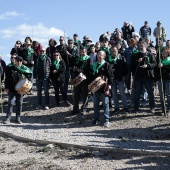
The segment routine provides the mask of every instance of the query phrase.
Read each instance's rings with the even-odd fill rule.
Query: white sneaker
[[[45,110],[49,110],[49,107],[47,106],[45,106]]]
[[[104,127],[107,127],[108,129],[109,125],[109,122],[108,121],[104,123]]]

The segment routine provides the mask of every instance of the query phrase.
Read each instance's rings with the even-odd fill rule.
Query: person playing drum
[[[78,58],[77,59],[75,66],[73,68],[74,74],[75,72],[75,77],[79,76],[81,72],[82,73],[88,78],[84,80],[80,83],[80,84],[74,87],[74,104],[72,113],[73,115],[77,113],[78,113],[79,107],[80,95],[82,96],[83,102],[82,108],[85,112],[85,107],[84,105],[88,95],[88,79],[90,71],[91,66],[90,63],[90,58],[87,54],[87,50],[84,48],[79,52],[81,52],[81,56]]]
[[[107,127],[109,126],[109,99],[108,94],[109,88],[111,88],[111,84],[112,80],[111,78],[112,70],[109,63],[105,61],[106,53],[103,51],[99,51],[97,55],[97,57],[98,61],[93,64],[92,74],[92,78],[93,80],[97,78],[98,77],[102,77],[104,76],[107,80],[108,90],[106,91],[105,92],[104,88],[100,89],[93,94],[94,112],[94,119],[93,124],[96,125],[99,123],[100,109],[99,102],[100,104],[100,99],[101,97],[104,109],[104,115],[105,119],[104,126]]]
[[[23,99],[23,95],[19,94],[15,89],[15,85],[23,78],[28,78],[26,79],[30,80],[32,73],[32,71],[27,67],[22,64],[23,58],[19,56],[12,55],[11,58],[11,64],[8,65],[6,71],[5,86],[5,90],[7,94],[8,92],[8,108],[6,116],[6,118],[3,123],[6,124],[10,123],[11,115],[13,111],[14,100],[15,101],[16,99],[16,123],[20,124],[22,123],[20,119],[22,108]]]

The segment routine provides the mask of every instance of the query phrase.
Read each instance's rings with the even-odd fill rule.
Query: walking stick
[[[160,67],[159,71],[160,69],[160,74],[161,88],[162,95],[163,107],[163,111],[165,116],[168,116],[166,110],[165,99],[164,90],[162,76],[162,71]],[[160,50],[160,44],[159,44],[158,45],[159,55],[159,63],[161,63]],[[159,43],[159,37],[158,38],[158,42]]]

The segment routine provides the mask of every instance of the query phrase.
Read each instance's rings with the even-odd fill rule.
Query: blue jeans
[[[55,98],[57,103],[59,103],[59,88],[62,95],[64,101],[68,100],[67,99],[67,94],[65,90],[64,82],[60,81],[57,81],[57,79],[52,79],[52,83],[55,91]]]
[[[121,81],[115,80],[114,80],[111,88],[112,90],[112,94],[113,98],[112,96],[114,103],[115,109],[119,109],[119,103],[118,94],[117,90],[119,89],[120,95],[121,95],[123,108],[128,108],[127,102],[127,98],[125,92],[125,83]]]
[[[164,94],[166,95],[167,101],[167,110],[169,110],[170,112],[170,80],[163,80],[163,84]],[[163,98],[162,87],[160,79],[158,82],[158,86],[160,98],[161,105],[163,110],[164,110]]]
[[[35,67],[31,66],[33,67],[28,67],[32,72],[30,80],[32,84],[31,90],[33,86],[33,68]]]
[[[130,90],[131,84],[131,69],[129,65],[128,70],[128,72],[126,78],[126,87],[129,91]]]
[[[49,105],[49,79],[43,80],[45,79],[36,79],[37,92],[38,100],[38,105],[42,105],[42,86],[44,88],[45,98],[45,105]]]
[[[136,108],[139,108],[140,98],[141,93],[143,85],[144,85],[147,91],[149,98],[149,102],[150,108],[154,108],[155,107],[154,96],[154,81],[150,79],[145,79],[143,80],[135,80],[135,102],[134,100],[135,104],[134,102]]]
[[[107,96],[103,93],[96,93],[94,94],[93,95],[94,111],[94,118],[95,120],[99,120],[100,114],[100,109],[99,102],[100,104],[100,99],[102,99],[103,106],[104,110],[104,114],[105,122],[109,121],[109,113],[110,115],[109,110],[109,97]]]
[[[22,110],[23,96],[23,95],[18,94],[11,92],[9,92],[8,97],[8,104],[7,117],[11,117],[12,111],[13,113],[13,106],[15,103],[16,101],[16,117],[19,117],[21,114]]]

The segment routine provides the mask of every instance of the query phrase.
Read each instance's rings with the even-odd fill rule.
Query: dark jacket
[[[51,61],[53,61],[53,54],[56,49],[56,47],[54,46],[49,46],[49,48],[48,46],[46,50],[46,54],[49,58],[50,56]]]
[[[79,56],[80,53],[80,51],[83,47],[83,46],[80,40],[76,43],[75,41],[74,44],[77,48],[77,52]]]
[[[70,67],[71,67],[75,66],[76,60],[79,56],[77,47],[75,46],[74,45],[72,49],[71,50],[68,46],[67,49],[67,50],[70,54],[69,56],[68,54],[69,66]]]
[[[132,38],[132,33],[135,31],[134,26],[127,25],[129,26],[124,26],[120,29],[122,29],[123,37],[124,40],[128,40],[128,39]]]
[[[10,53],[11,55],[16,54],[19,56],[22,56],[22,53],[23,47],[19,47],[21,48],[12,48]]]
[[[133,76],[135,76],[135,79],[146,79],[144,78],[154,79],[154,68],[156,65],[157,64],[155,56],[152,54],[147,52],[145,53],[138,52],[140,53],[134,54],[132,56],[131,64],[132,68],[131,67]],[[147,68],[142,68],[139,66],[145,65],[143,64],[147,64]],[[140,58],[144,59],[139,63],[138,60]]]
[[[17,93],[16,89],[15,91],[15,86],[18,82],[23,76],[23,74],[16,68],[17,67],[11,64],[10,64],[8,65],[7,66],[6,70],[5,85],[5,89],[9,89],[10,92]],[[24,73],[24,76],[29,80],[30,80],[32,72],[31,74],[31,70],[30,73]]]
[[[44,79],[48,79],[49,78],[50,70],[51,62],[50,58],[46,55],[45,59],[44,60],[44,69],[43,67],[44,73],[43,72],[44,75]],[[39,57],[41,56],[38,56],[37,61],[36,68],[36,72],[37,78],[38,80],[38,74],[37,76],[38,71]]]
[[[95,72],[93,75],[93,69],[91,69],[91,82],[97,78],[97,77],[101,76],[105,76],[108,80],[108,85],[111,85],[113,82],[113,73],[114,71],[111,66],[108,62],[105,62],[102,66],[98,71],[98,73]]]
[[[28,52],[29,54],[28,49],[29,48],[23,48],[21,52],[21,55],[23,59],[24,60],[28,63],[23,65],[26,65],[27,67],[31,67],[35,64],[30,63],[33,61],[34,61],[37,56],[36,55],[35,51],[32,49],[32,51],[30,55],[31,56],[29,56]]]
[[[155,79],[156,81],[161,79],[162,76],[162,80],[170,80],[170,65],[163,65],[163,67],[161,67],[161,75],[160,72],[160,68],[158,67],[159,61],[159,57],[157,57],[157,67],[156,65],[154,72],[155,70]]]
[[[57,46],[56,45],[56,49],[60,54],[62,58],[62,60],[64,60],[66,66],[66,70],[70,69],[69,68],[69,62],[67,52],[66,54],[67,48],[67,44],[61,44]]]
[[[124,57],[124,56],[119,55],[119,56],[115,63],[113,62],[109,62],[111,66],[113,73],[111,76],[112,76],[113,80],[123,81],[122,80],[122,78],[126,76],[128,71],[127,67],[126,60]]]
[[[56,69],[54,64],[51,65],[50,70],[50,78],[53,82],[53,80],[58,80],[58,81],[62,80],[60,81],[65,82],[65,74],[66,68],[65,64],[63,60],[62,59],[59,63],[60,65],[58,71],[55,73],[53,73],[54,69],[55,71]]]
[[[86,76],[87,80],[86,78],[86,82],[90,83],[90,78],[89,80],[90,76],[90,72],[91,68],[90,62],[90,58],[86,59],[88,60],[83,61],[79,61],[78,64],[76,61],[75,67],[79,69],[82,69],[84,71],[82,73]],[[78,71],[74,71],[75,75],[75,77],[79,75],[80,73]]]

